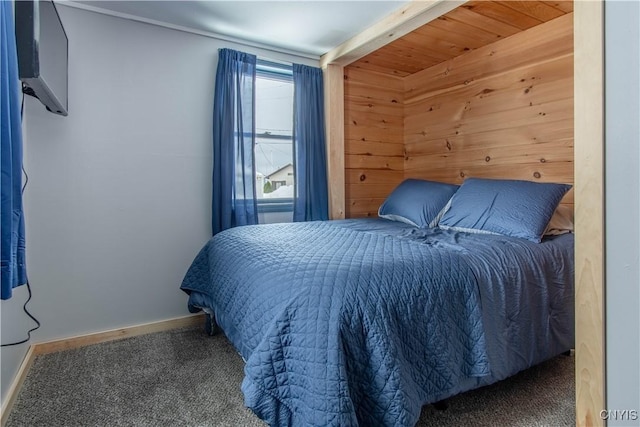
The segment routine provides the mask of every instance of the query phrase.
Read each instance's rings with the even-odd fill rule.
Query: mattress
[[[246,405],[272,426],[301,425],[334,426],[365,425],[412,426],[417,422],[422,406],[479,386],[490,384],[572,348],[573,344],[574,295],[573,235],[549,237],[539,244],[515,238],[418,228],[384,219],[361,219],[236,227],[216,235],[200,250],[180,287],[189,294],[189,310],[207,309],[245,360],[245,376],[242,386]]]

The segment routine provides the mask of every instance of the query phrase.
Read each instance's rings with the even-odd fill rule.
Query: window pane
[[[293,118],[293,82],[275,78],[268,78],[260,76],[256,80],[256,137],[255,156],[258,198],[293,198],[294,179],[293,174],[293,153],[292,140]]]

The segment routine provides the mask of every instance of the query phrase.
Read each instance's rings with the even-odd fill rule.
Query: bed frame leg
[[[219,333],[220,329],[215,320],[215,318],[212,314],[206,313],[205,318],[205,331],[209,336],[213,336]]]
[[[441,400],[432,404],[436,410],[442,411],[447,410],[449,406],[449,402],[445,399]]]

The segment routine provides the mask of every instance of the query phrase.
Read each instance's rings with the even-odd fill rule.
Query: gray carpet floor
[[[266,426],[244,406],[240,386],[243,375],[243,361],[224,336],[207,337],[200,328],[186,328],[114,341],[46,355],[37,356],[11,412],[5,427],[28,426],[243,426]],[[551,360],[494,385],[459,395],[449,400],[449,409],[439,412],[430,405],[424,406],[418,426],[575,426],[573,356],[559,356]]]

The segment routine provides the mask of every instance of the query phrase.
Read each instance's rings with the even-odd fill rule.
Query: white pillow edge
[[[402,222],[415,227],[420,228],[417,224],[410,220],[406,218],[399,215],[391,214],[380,214],[380,207],[378,210],[378,216],[381,218],[393,221]]]

